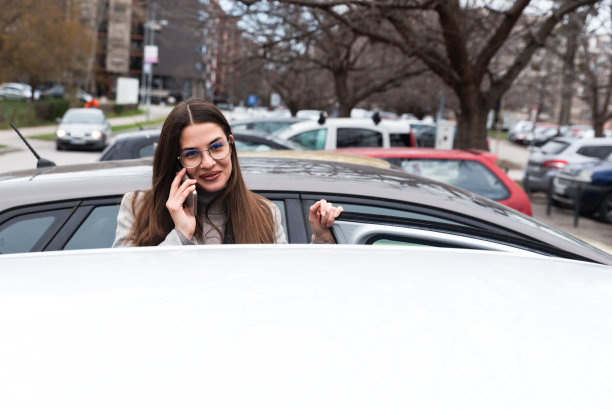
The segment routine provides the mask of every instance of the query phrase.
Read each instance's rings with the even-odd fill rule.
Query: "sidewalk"
[[[13,128],[0,130],[0,145],[7,145],[9,148],[0,149],[0,152],[24,147],[22,143]],[[15,124],[24,137],[28,137],[40,135],[52,134],[57,130],[57,125],[50,125],[20,128],[19,124]],[[146,113],[137,115],[122,117],[109,118],[109,121],[112,126],[142,123],[146,121]],[[152,105],[150,111],[149,120],[154,120],[166,117],[173,107],[169,106]],[[146,106],[139,107],[146,111]]]

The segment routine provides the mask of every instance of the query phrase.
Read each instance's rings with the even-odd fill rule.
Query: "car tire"
[[[608,223],[612,223],[612,191],[605,196],[600,205],[598,209],[598,216],[600,220]]]
[[[531,194],[532,192],[531,188],[530,188],[528,183],[526,179],[523,179],[522,183],[524,192],[527,194]]]
[[[59,151],[64,150],[64,148],[61,144],[57,143],[59,144],[56,144],[56,150]]]

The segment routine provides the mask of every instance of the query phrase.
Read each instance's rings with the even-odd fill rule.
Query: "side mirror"
[[[56,117],[55,121],[56,123],[60,123],[61,122],[61,118],[60,117]]]

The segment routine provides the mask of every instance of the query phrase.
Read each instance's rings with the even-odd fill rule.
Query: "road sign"
[[[255,106],[257,105],[258,99],[257,95],[254,95],[252,94],[247,96],[247,106],[251,106],[249,107]]]

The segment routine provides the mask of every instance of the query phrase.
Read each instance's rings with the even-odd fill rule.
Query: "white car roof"
[[[312,120],[304,121],[293,124],[277,135],[281,139],[286,139],[298,133],[310,130],[322,128],[333,127],[337,128],[342,127],[350,127],[376,129],[388,132],[406,133],[410,131],[410,125],[404,120],[381,120],[380,124],[375,124],[372,119],[356,118],[328,118],[323,125],[319,124],[316,120]]]
[[[609,408],[612,396],[608,383],[612,374],[612,319],[612,267],[546,257],[460,250],[405,248],[381,246],[269,245],[207,246],[132,248],[0,256],[0,385],[0,406],[4,408],[212,407],[387,408],[427,407],[514,408]]]

